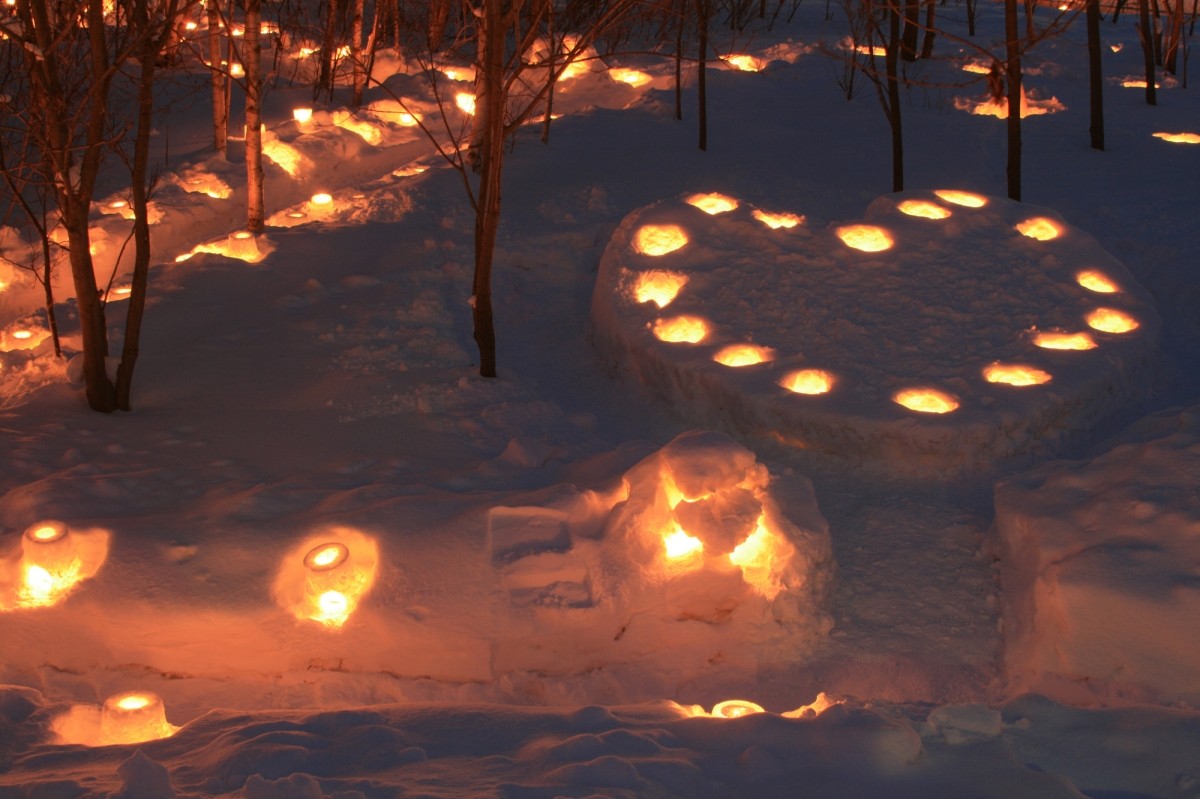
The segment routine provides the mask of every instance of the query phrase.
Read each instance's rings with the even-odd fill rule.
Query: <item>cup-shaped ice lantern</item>
[[[354,568],[349,547],[339,542],[326,542],[311,548],[303,559],[306,572],[305,596],[310,608],[309,618],[329,626],[341,626],[353,611],[362,590],[362,581]]]
[[[240,230],[232,233],[228,236],[227,243],[229,257],[250,261],[259,260],[259,251],[257,238],[254,233],[248,230]]]
[[[32,525],[25,530],[22,540],[21,575],[22,583],[20,591],[26,604],[37,606],[54,604],[81,579],[82,563],[69,528],[65,523],[55,520],[45,520]]]
[[[100,742],[104,745],[136,743],[168,737],[176,731],[167,721],[162,699],[154,693],[135,691],[113,695],[105,701],[101,710],[100,731]]]
[[[300,127],[303,128],[311,122],[313,115],[313,109],[310,107],[297,107],[293,109],[293,117]]]

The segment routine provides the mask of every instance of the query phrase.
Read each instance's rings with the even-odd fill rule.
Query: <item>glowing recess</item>
[[[984,378],[991,383],[997,383],[1020,387],[1024,387],[1044,384],[1051,381],[1052,377],[1049,373],[1031,366],[1016,364],[1004,364],[996,363],[984,368]]]
[[[1091,291],[1099,293],[1114,293],[1118,291],[1117,285],[1101,272],[1090,270],[1080,271],[1075,277],[1079,285]]]
[[[1108,308],[1098,308],[1087,315],[1086,320],[1089,327],[1102,332],[1117,334],[1131,332],[1139,327],[1139,322],[1129,315],[1116,309]]]
[[[645,225],[638,229],[634,237],[633,246],[638,253],[655,257],[665,255],[681,248],[688,243],[688,237],[684,229],[676,225]]]
[[[1058,224],[1044,217],[1034,217],[1017,224],[1016,229],[1024,236],[1040,241],[1051,240],[1061,235],[1062,229]]]
[[[676,298],[688,279],[686,275],[680,273],[656,270],[642,273],[638,276],[635,288],[635,298],[640,303],[653,302],[660,308],[665,307]]]
[[[312,606],[308,618],[330,627],[341,627],[352,613],[359,595],[365,590],[365,580],[355,572],[350,562],[350,552],[347,546],[339,542],[327,542],[314,547],[305,555],[304,565],[308,572],[306,593]]]
[[[749,344],[740,344],[726,347],[719,351],[713,356],[713,360],[724,365],[732,367],[742,367],[767,362],[774,358],[774,352],[771,348]]]
[[[958,400],[946,393],[935,389],[925,388],[915,388],[900,391],[893,396],[893,401],[911,410],[923,413],[942,414],[952,412],[960,406]]]
[[[609,69],[609,73],[612,78],[617,81],[631,86],[635,88],[643,86],[651,81],[651,76],[644,72],[638,70],[618,67]]]
[[[963,71],[975,74],[988,74],[990,71],[990,67],[988,64],[981,62],[967,62],[962,67]]]
[[[1200,144],[1200,134],[1186,132],[1176,133],[1156,132],[1154,137],[1173,143]]]
[[[461,111],[469,115],[474,115],[476,108],[476,99],[474,94],[466,92],[460,92],[455,95],[455,104]]]
[[[293,117],[296,122],[303,124],[310,122],[313,115],[313,109],[309,107],[297,107],[293,109]]]
[[[827,371],[815,369],[807,369],[793,372],[788,374],[778,384],[791,392],[808,395],[817,395],[826,393],[830,391],[834,383],[834,376]]]
[[[796,227],[804,222],[804,217],[799,215],[788,213],[771,213],[756,209],[752,213],[753,217],[771,229],[788,229]]]
[[[980,195],[968,192],[956,190],[938,190],[934,192],[936,196],[947,202],[964,207],[977,208],[984,207],[987,203],[987,198]]]
[[[736,69],[741,71],[754,72],[762,71],[764,63],[762,60],[750,55],[742,54],[732,54],[721,58],[727,63]]]
[[[897,205],[897,209],[906,215],[929,219],[943,219],[951,216],[951,211],[935,203],[919,200],[905,200]]]
[[[746,700],[735,700],[722,701],[714,706],[711,713],[712,717],[731,719],[753,714],[764,713],[765,709],[756,703]]]
[[[736,199],[717,193],[695,194],[685,199],[687,203],[711,215],[715,215],[735,210],[739,204]]]
[[[670,343],[700,343],[708,336],[708,325],[706,321],[698,317],[688,316],[681,316],[668,319],[660,319],[655,321],[653,328],[654,335],[662,341]]]
[[[1036,346],[1047,349],[1084,351],[1095,348],[1097,344],[1087,332],[1072,333],[1058,332],[1041,332],[1034,335],[1033,342]]]
[[[849,247],[866,252],[878,252],[886,250],[892,247],[894,242],[890,234],[883,228],[870,225],[859,224],[840,227],[836,229],[836,235]]]
[[[690,558],[699,555],[703,550],[703,542],[699,539],[688,534],[677,525],[672,533],[663,536],[664,555],[670,560],[676,561]]]

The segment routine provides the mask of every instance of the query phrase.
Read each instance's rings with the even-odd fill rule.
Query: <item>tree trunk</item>
[[[1178,55],[1181,45],[1184,19],[1183,6],[1183,0],[1174,0],[1174,5],[1169,4],[1168,0],[1164,0],[1168,11],[1168,19],[1165,33],[1164,54],[1164,71],[1173,75],[1178,75]]]
[[[1085,7],[1089,66],[1090,108],[1090,120],[1089,131],[1092,148],[1103,151],[1105,147],[1104,137],[1103,90],[1103,79],[1101,55],[1099,0],[1086,0],[1086,9]]]
[[[261,21],[261,0],[244,0],[245,29],[243,46],[245,51],[243,55],[246,80],[246,140],[245,155],[247,182],[247,214],[246,229],[257,235],[264,230],[265,202],[262,157],[263,150],[261,108],[263,82],[262,78],[260,29]]]
[[[334,80],[334,69],[336,58],[336,31],[339,12],[339,0],[327,0],[327,12],[320,53],[320,63],[317,84],[314,93],[314,97],[318,96],[324,90],[331,97]]]
[[[352,72],[352,86],[351,107],[357,109],[362,103],[364,90],[368,80],[367,69],[367,60],[363,46],[364,0],[353,0],[351,20],[351,50]]]
[[[500,219],[503,157],[505,99],[503,90],[504,78],[505,12],[503,0],[485,0],[481,26],[481,54],[477,77],[477,117],[480,110],[484,115],[477,139],[480,178],[476,209],[475,232],[475,267],[473,279],[473,333],[480,355],[480,374],[484,377],[497,377],[496,346],[491,289],[491,279],[495,245]]]
[[[920,57],[924,60],[929,60],[933,54],[934,41],[936,36],[935,22],[936,24],[936,0],[926,0],[926,10],[925,27]]]
[[[1005,0],[1006,67],[1008,112],[1007,117],[1007,191],[1009,199],[1019,201],[1021,198],[1021,92],[1022,84],[1016,0]]]
[[[229,106],[226,82],[227,78],[222,67],[223,58],[220,31],[220,14],[218,0],[211,0],[207,5],[208,29],[207,33],[208,53],[210,65],[212,100],[212,112],[214,149],[224,158],[227,153]]]
[[[968,35],[973,37],[976,33],[976,10],[977,0],[966,0],[966,11],[968,27]]]
[[[904,0],[903,10],[904,16],[904,23],[900,54],[905,62],[914,62],[917,58],[917,48],[919,28],[919,22],[920,0]],[[893,3],[899,0],[892,0]]]
[[[1146,81],[1146,87],[1145,96],[1147,104],[1153,106],[1157,104],[1156,95],[1156,73],[1153,46],[1151,39],[1151,26],[1148,0],[1138,0],[1138,7],[1139,21],[1138,25],[1139,41],[1142,48]]]
[[[687,0],[678,0],[678,11],[676,21],[675,54],[674,62],[675,120],[682,120],[682,73],[683,51],[683,38],[684,22],[686,15]]]
[[[892,190],[897,193],[904,190],[904,158],[898,69],[898,56],[903,50],[901,39],[900,13],[895,5],[889,5],[889,38],[885,58],[885,67],[887,75],[887,110],[889,125],[891,132],[892,156]]]

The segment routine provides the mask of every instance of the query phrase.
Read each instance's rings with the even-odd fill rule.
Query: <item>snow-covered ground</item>
[[[596,70],[562,84],[548,146],[529,129],[510,154],[495,289],[501,377],[477,378],[469,312],[472,219],[460,182],[383,92],[356,118],[332,106],[302,125],[291,118],[306,92],[277,88],[269,96],[271,226],[249,261],[227,257],[241,208],[240,167],[205,153],[203,102],[176,110],[160,130],[171,154],[156,202],[156,259],[131,415],[87,412],[69,366],[17,330],[37,331],[37,291],[13,271],[0,295],[0,797],[765,796],[1200,796],[1200,634],[1193,622],[1198,608],[1200,284],[1192,219],[1200,196],[1200,147],[1156,139],[1155,132],[1200,132],[1200,100],[1167,80],[1153,109],[1121,82],[1140,66],[1132,18],[1105,24],[1106,115],[1107,151],[1089,150],[1082,25],[1028,53],[1031,90],[1063,107],[1025,121],[1024,207],[1004,200],[1004,123],[957,108],[986,94],[960,66],[978,57],[940,40],[941,61],[918,65],[905,109],[907,195],[891,197],[887,124],[868,85],[847,103],[841,65],[818,51],[845,34],[818,6],[801,6],[793,23],[729,46],[766,62],[755,74],[716,66],[709,76],[709,151],[696,150],[694,89],[685,95],[685,121],[671,119],[670,63],[630,59],[652,79],[637,88]],[[690,274],[678,307],[718,323],[719,339],[694,346],[650,338],[657,310],[628,300],[621,277],[638,221],[691,225],[695,241],[657,269]],[[24,534],[50,518],[67,523],[82,581],[61,603],[39,607],[21,572],[42,550]],[[173,737],[131,745],[99,705],[135,689],[160,695]],[[98,263],[110,270],[127,230],[118,182],[95,216]],[[909,380],[947,392],[960,406],[942,417],[905,410],[890,400]],[[850,252],[835,233],[863,221],[894,233],[895,250]],[[981,372],[994,361],[1020,362],[1052,377],[1038,386],[992,385]],[[835,373],[833,393],[794,396],[777,381],[809,366]],[[1029,344],[1044,329],[1093,335],[1095,351],[1041,352]],[[1085,318],[1096,304],[1124,309],[1140,326],[1125,334],[1091,330]],[[739,368],[709,361],[726,343],[770,347],[768,362]],[[1026,212],[1058,222],[1067,235],[1043,243],[1011,229]],[[417,77],[398,75],[387,84],[426,115],[433,110]],[[939,221],[896,213],[900,199],[923,199],[953,212]],[[708,218],[684,199],[716,192],[740,207]],[[767,711],[723,719],[709,713],[723,699],[752,701]],[[768,229],[752,209],[803,215],[795,228]],[[320,569],[322,543],[344,544],[348,566]],[[981,210],[943,201],[946,188],[992,198]],[[1077,280],[1088,269],[1105,273],[1120,291],[1096,292]],[[693,538],[672,558],[658,537],[678,527]],[[998,30],[999,12],[982,7],[982,31]]]

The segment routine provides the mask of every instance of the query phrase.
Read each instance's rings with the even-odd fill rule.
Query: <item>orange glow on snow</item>
[[[1158,132],[1152,135],[1157,138],[1173,143],[1200,144],[1200,134],[1187,132],[1174,133]]]
[[[7,570],[0,570],[0,610],[47,607],[60,603],[83,581],[96,574],[107,555],[108,533],[101,531],[74,532],[61,521],[47,520],[29,526],[21,536],[21,554],[12,573],[13,582],[6,581]]]
[[[984,207],[987,203],[987,198],[977,194],[958,190],[938,190],[934,192],[938,197],[947,202],[964,207],[977,208]]]
[[[1148,82],[1144,79],[1129,78],[1131,79],[1125,79],[1121,81],[1121,86],[1128,88],[1139,88],[1144,89],[1148,87]],[[1155,84],[1155,88],[1161,88],[1161,84],[1157,82]]]
[[[292,177],[298,177],[305,164],[305,158],[299,150],[272,135],[263,139],[262,144],[263,155],[285,171]]]
[[[812,702],[790,711],[785,712],[780,715],[786,718],[812,718],[819,715],[831,707],[845,703],[845,700],[837,699],[832,699],[823,692],[819,692]]]
[[[1095,348],[1097,344],[1087,332],[1070,333],[1049,331],[1037,333],[1032,340],[1036,346],[1047,349],[1083,351]]]
[[[687,244],[689,240],[687,234],[684,229],[676,225],[645,225],[638,229],[634,237],[633,246],[637,253],[655,257],[665,255],[681,248]]]
[[[656,320],[653,326],[654,335],[660,340],[669,343],[688,343],[693,344],[702,342],[708,336],[708,323],[699,317],[689,316],[681,316],[668,319],[662,319]]]
[[[701,540],[690,535],[676,525],[673,531],[663,536],[663,552],[668,560],[677,562],[694,558],[702,554],[704,546]]]
[[[1002,119],[1007,119],[1008,113],[1008,102],[1007,97],[1001,97],[997,99],[990,98],[981,102],[963,98],[955,98],[954,103],[955,107],[960,110],[966,110],[975,115],[987,115]],[[1065,110],[1066,106],[1054,97],[1043,100],[1028,98],[1022,83],[1020,94],[1020,118],[1047,114]]]
[[[935,203],[919,200],[904,200],[896,206],[899,211],[910,216],[929,219],[944,219],[951,216],[951,211]]]
[[[1044,384],[1051,381],[1052,377],[1048,372],[1031,366],[1016,364],[1004,364],[996,363],[984,368],[984,377],[989,382],[1009,385],[1019,387],[1024,387]]]
[[[962,66],[962,70],[969,73],[978,74],[989,74],[991,70],[990,66],[983,62],[979,62],[967,62]]]
[[[729,556],[730,561],[740,568],[744,580],[758,592],[769,600],[774,599],[785,587],[780,579],[781,565],[787,562],[794,554],[794,547],[783,537],[774,533],[768,528],[765,516],[760,515],[755,531],[733,549]]]
[[[764,68],[765,64],[763,60],[747,54],[731,54],[720,58],[738,71],[759,72]]]
[[[742,367],[767,362],[774,358],[774,352],[771,348],[748,344],[740,344],[726,347],[717,352],[713,357],[714,361],[730,367]]]
[[[752,714],[765,713],[765,709],[756,703],[746,700],[734,699],[720,702],[713,707],[710,715],[717,718],[732,719]]]
[[[959,407],[959,401],[951,395],[935,389],[927,388],[915,388],[899,391],[893,397],[893,401],[910,410],[922,413],[943,414],[951,412]]]
[[[313,114],[313,109],[310,107],[297,107],[293,109],[293,119],[297,122],[303,125],[311,121]]]
[[[659,308],[665,307],[674,300],[687,282],[687,276],[681,273],[655,270],[641,273],[637,279],[635,287],[635,296],[638,303],[654,302]]]
[[[287,555],[275,582],[275,594],[277,602],[299,619],[312,621],[331,629],[338,629],[346,623],[374,583],[378,557],[376,544],[374,540],[350,528],[330,528],[326,534],[337,538],[310,539]]]
[[[383,134],[377,125],[368,120],[359,118],[348,112],[343,112],[334,113],[333,120],[335,125],[344,130],[354,133],[373,146],[379,146],[383,141]]]
[[[609,74],[614,80],[628,85],[635,88],[638,88],[649,83],[652,79],[650,75],[644,72],[635,69],[615,67],[609,70]]]
[[[838,227],[835,234],[848,246],[854,249],[866,252],[879,252],[892,248],[894,241],[889,232],[880,227],[862,224]]]
[[[826,371],[817,369],[806,369],[792,372],[786,375],[778,384],[791,392],[808,395],[817,395],[829,392],[835,382],[832,374]]]
[[[717,193],[710,193],[706,194],[693,194],[684,201],[710,215],[715,215],[735,210],[739,204],[736,199]]]
[[[1116,43],[1109,46],[1112,52],[1116,53],[1120,52],[1123,48],[1123,43]]]
[[[476,98],[474,94],[469,92],[460,92],[455,95],[455,104],[462,112],[474,116],[476,108]]]
[[[1098,308],[1087,315],[1086,320],[1089,327],[1104,333],[1121,334],[1133,331],[1140,326],[1139,322],[1131,316],[1119,310],[1111,308]]]
[[[1076,275],[1077,284],[1091,291],[1099,293],[1114,293],[1118,291],[1118,287],[1114,282],[1101,272],[1093,270],[1083,270]]]
[[[1040,241],[1047,241],[1059,237],[1062,233],[1062,227],[1053,221],[1044,217],[1034,217],[1017,224],[1014,228],[1025,236]]]
[[[784,212],[776,213],[767,212],[757,209],[752,212],[753,217],[771,229],[791,229],[801,224],[806,220],[803,216]]]

